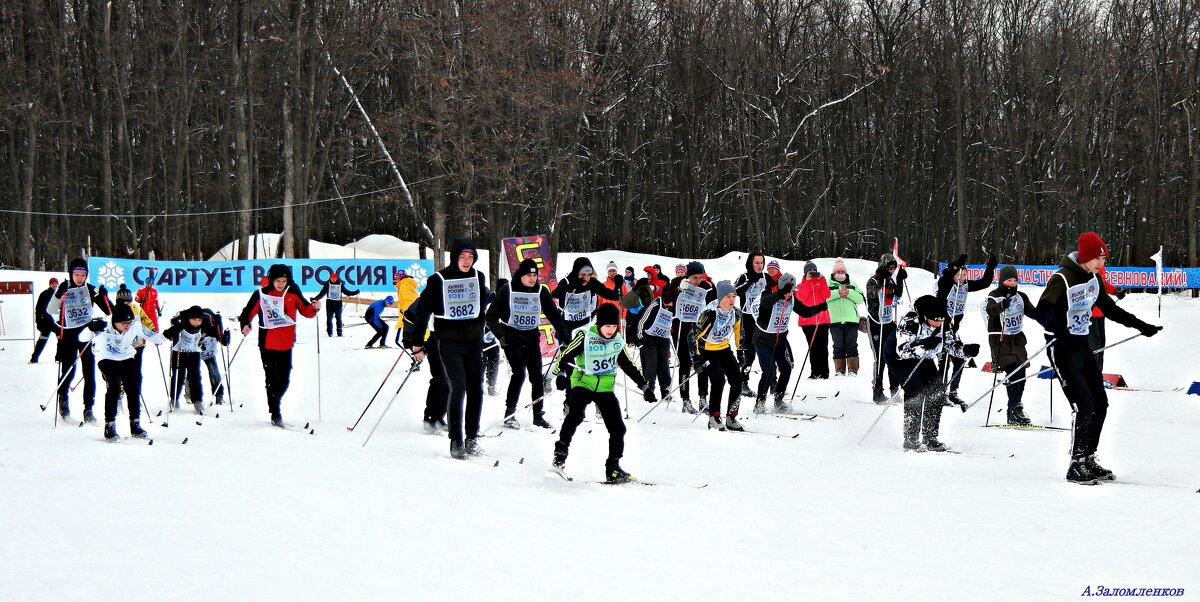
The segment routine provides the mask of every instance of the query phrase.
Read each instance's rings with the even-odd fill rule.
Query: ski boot
[[[478,443],[478,439],[473,437],[466,440],[465,446],[465,450],[468,455],[475,456],[483,456],[485,452],[481,448]]]
[[[59,415],[61,419],[66,420],[70,419],[70,415],[69,406],[67,400],[61,397],[58,402],[58,409]]]
[[[553,428],[551,424],[547,421],[542,413],[539,413],[534,415],[533,421],[533,425],[541,428],[548,429]]]
[[[885,404],[889,401],[889,397],[885,396],[882,389],[875,389],[873,393],[873,399],[874,403],[882,405]]]
[[[370,344],[368,344],[364,346],[364,349],[371,349],[374,347]]]
[[[928,451],[937,452],[943,452],[948,450],[948,447],[943,443],[936,439],[926,439],[925,446]]]
[[[115,422],[106,422],[104,429],[104,437],[106,441],[115,441],[120,439],[120,438],[115,429]]]
[[[746,380],[743,380],[740,396],[745,397],[754,397],[755,393],[751,390]]]
[[[753,411],[754,414],[763,414],[767,413],[766,404],[766,395],[758,395],[756,399],[755,405]]]
[[[784,399],[785,393],[781,391],[774,394],[774,412],[778,414],[781,413],[789,413],[791,409],[787,402]]]
[[[904,451],[921,451],[921,445],[918,441],[905,439],[903,446]]]
[[[643,395],[644,400],[649,403],[656,403],[658,400],[653,391],[652,390],[646,391]]]
[[[218,393],[215,398],[215,405],[223,405],[224,403],[224,393]]]
[[[721,420],[720,415],[710,415],[708,423],[708,429],[715,429],[719,431],[724,431],[725,427]]]
[[[487,388],[487,392],[488,396],[493,397],[497,396],[498,392],[496,386],[490,384]]]
[[[964,401],[958,396],[957,391],[951,390],[944,401],[944,405],[948,407],[962,406],[966,405]]]
[[[682,413],[693,414],[693,415],[698,414],[698,412],[690,400],[687,399],[683,400]]]
[[[192,403],[197,415],[204,416],[203,405],[203,401],[196,401]]]
[[[1031,424],[1031,420],[1029,418],[1024,412],[1022,405],[1018,405],[1007,410],[1007,423],[1010,425],[1026,426]]]
[[[729,415],[726,417],[725,424],[726,430],[732,431],[741,432],[745,430],[737,419],[735,415]]]
[[[513,415],[509,415],[503,422],[502,424],[505,428],[514,429],[521,429],[520,425]]]
[[[700,396],[698,406],[698,412],[706,415],[709,411],[709,406],[708,401],[706,396]]]
[[[86,424],[93,425],[98,423],[94,416],[92,410],[92,406],[85,406],[84,411],[83,418],[83,422]]]
[[[605,474],[606,482],[612,484],[626,483],[636,481],[634,477],[622,469],[617,462],[606,463],[606,472]]]
[[[1065,476],[1068,482],[1084,485],[1097,485],[1099,477],[1087,466],[1086,459],[1073,459]]]
[[[1115,476],[1113,472],[1103,467],[1096,462],[1095,458],[1095,454],[1088,455],[1084,461],[1084,462],[1089,471],[1093,474],[1100,480],[1115,480]]]
[[[467,453],[463,443],[460,441],[456,441],[452,440],[450,444],[450,454],[453,459],[463,460],[466,459]]]
[[[145,438],[148,436],[146,431],[140,426],[140,421],[135,419],[130,421],[130,433],[131,437],[140,439]]]
[[[426,434],[435,435],[439,432],[439,430],[437,422],[433,420],[424,420],[422,423],[423,430]]]
[[[285,425],[283,421],[280,413],[278,411],[271,413],[271,424],[276,427],[281,428],[285,428]]]

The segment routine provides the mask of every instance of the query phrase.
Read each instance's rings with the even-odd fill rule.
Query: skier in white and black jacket
[[[648,382],[652,384],[657,380],[663,400],[669,400],[672,381],[670,369],[670,356],[672,344],[672,332],[674,317],[671,311],[663,307],[664,302],[661,296],[653,298],[639,314],[639,320],[636,326],[640,348],[640,358],[642,365],[642,372]],[[653,403],[658,401],[651,386],[644,394],[645,401]]]
[[[927,295],[916,300],[915,309],[905,316],[892,336],[893,340],[884,345],[891,371],[904,378],[904,413],[903,430],[905,450],[918,450],[921,446],[920,438],[924,439],[925,450],[933,451],[946,451],[947,447],[937,439],[946,395],[946,386],[942,381],[936,360],[942,351],[958,358],[975,357],[979,351],[979,344],[963,345],[955,333],[944,325],[947,315],[945,302],[933,296]]]
[[[814,306],[808,306],[794,298],[795,277],[789,273],[780,274],[778,282],[770,281],[762,294],[755,322],[755,349],[762,371],[757,390],[755,413],[766,413],[765,403],[767,392],[773,388],[775,413],[785,413],[791,410],[783,400],[793,366],[793,356],[787,337],[790,313],[803,317],[812,317],[827,309],[827,304],[823,302]]]
[[[87,283],[88,269],[86,259],[76,258],[70,262],[68,279],[60,284],[47,307],[46,314],[51,322],[50,326],[58,333],[59,338],[55,358],[60,364],[60,381],[58,391],[59,413],[63,419],[69,418],[68,394],[74,377],[76,359],[81,363],[84,381],[84,422],[92,425],[96,422],[92,410],[96,394],[95,358],[90,346],[80,340],[79,335],[92,318],[92,306],[96,305],[106,316],[112,312],[104,285],[96,288]]]
[[[1108,294],[1099,273],[1108,255],[1107,247],[1096,232],[1086,232],[1079,237],[1076,250],[1060,260],[1058,271],[1048,280],[1037,305],[1034,316],[1054,342],[1048,352],[1051,363],[1074,413],[1074,432],[1072,440],[1071,461],[1066,477],[1067,481],[1092,485],[1100,479],[1111,480],[1115,478],[1112,472],[1099,465],[1095,458],[1108,407],[1102,376],[1089,343],[1092,309],[1097,306],[1108,319],[1137,330],[1144,336],[1155,336],[1163,327],[1146,323],[1117,305]]]
[[[977,280],[968,280],[966,268],[968,258],[967,254],[961,254],[955,261],[948,264],[936,284],[936,296],[946,303],[948,318],[946,327],[957,334],[964,316],[968,293],[986,290],[992,283],[997,260],[995,256],[989,257],[984,273]],[[956,395],[961,381],[961,368],[964,362],[952,356],[943,356],[942,371],[950,376],[949,400],[959,405],[963,401]]]
[[[421,303],[415,322],[414,342],[423,341],[430,317],[434,317],[434,334],[450,391],[448,403],[448,431],[452,458],[460,459],[483,453],[477,442],[483,395],[482,336],[484,325],[485,301],[489,295],[486,276],[474,268],[478,254],[473,243],[465,239],[458,239],[451,244],[450,264],[430,277],[419,298]],[[418,343],[413,346],[413,361],[424,360],[424,347]]]
[[[538,281],[538,270],[535,260],[527,258],[522,261],[510,281],[500,286],[486,314],[489,329],[494,333],[509,363],[511,373],[506,400],[506,426],[518,428],[514,415],[521,390],[527,375],[531,385],[533,424],[543,428],[552,428],[544,416],[543,398],[545,393],[542,365],[540,334],[540,318],[544,314],[556,332],[555,339],[562,341],[568,329],[546,286]]]
[[[746,271],[735,280],[734,284],[738,300],[738,306],[744,314],[753,318],[757,316],[762,293],[770,282],[770,277],[764,272],[766,263],[765,256],[762,252],[756,251],[749,254],[746,261]],[[740,334],[741,340],[737,341],[739,363],[741,368],[742,382],[741,395],[750,397],[755,396],[749,387],[749,374],[756,358],[754,339],[758,329],[751,327],[741,328]]]

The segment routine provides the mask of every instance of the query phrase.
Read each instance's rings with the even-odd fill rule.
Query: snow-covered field
[[[52,341],[38,366],[27,364],[31,341],[0,342],[0,600],[603,600],[1054,600],[1078,598],[1087,586],[1184,588],[1188,598],[1198,595],[1200,398],[1178,392],[1112,391],[1100,458],[1121,480],[1085,488],[1065,483],[1069,432],[984,429],[987,399],[966,414],[946,409],[941,438],[963,455],[903,453],[899,407],[890,409],[862,446],[856,445],[882,408],[870,403],[869,348],[862,337],[863,374],[800,384],[796,408],[845,418],[804,422],[748,413],[753,400],[744,400],[745,434],[711,432],[673,403],[636,422],[650,405],[630,394],[625,469],[660,486],[605,487],[587,482],[601,479],[607,436],[602,424],[584,423],[572,444],[568,484],[547,471],[555,437],[548,432],[512,431],[482,440],[489,458],[464,462],[449,459],[447,439],[423,434],[419,426],[429,371],[415,372],[366,448],[361,445],[410,365],[403,358],[358,429],[347,433],[399,353],[361,350],[370,329],[350,326],[344,338],[318,338],[316,321],[303,321],[284,419],[315,428],[315,435],[269,427],[255,336],[248,337],[232,368],[232,407],[210,407],[201,427],[189,411],[147,425],[157,442],[105,444],[99,427],[54,423],[53,410],[39,411],[55,385]],[[1108,352],[1106,371],[1122,373],[1133,387],[1171,390],[1197,379],[1194,356],[1200,304],[1184,297],[1165,297],[1160,322],[1152,295],[1130,295],[1121,305],[1166,330],[1153,339],[1139,339]],[[1070,411],[1058,390],[1050,420],[1050,380],[1036,380],[1026,393],[1026,410],[1036,423],[1070,426]],[[241,295],[163,295],[168,311],[199,303],[235,316],[246,299]],[[151,349],[143,361],[144,395],[153,415],[166,406],[159,363]],[[588,254],[599,272],[610,259],[637,269],[656,261],[670,272],[677,260],[610,252]],[[733,280],[743,268],[744,254],[704,262],[715,278]],[[991,385],[993,375],[967,369],[961,395],[969,402]],[[965,340],[984,343],[983,324],[973,307],[964,325]],[[876,261],[848,260],[853,279],[863,285]],[[911,269],[914,296],[931,290],[932,275]],[[484,425],[503,415],[502,398],[485,398]],[[82,386],[71,397],[72,417],[80,418]],[[560,394],[555,391],[547,412],[557,425]],[[792,347],[802,358],[806,343],[793,327]],[[1110,323],[1110,342],[1134,333]],[[1037,325],[1027,321],[1031,342],[1042,340]],[[784,262],[785,270],[800,274],[800,262]],[[569,266],[575,254],[562,254],[557,265]],[[49,275],[32,274],[39,289]],[[828,274],[832,259],[816,262]],[[348,326],[362,323],[347,310]]]

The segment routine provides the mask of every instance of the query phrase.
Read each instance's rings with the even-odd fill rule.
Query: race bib
[[[743,305],[743,312],[755,318],[760,307],[761,295],[765,289],[766,283],[766,278],[762,277],[748,288],[745,294],[745,302]]]
[[[594,297],[591,292],[586,291],[579,293],[566,293],[564,299],[564,320],[568,322],[574,322],[583,321],[589,319],[595,308],[595,302]]]
[[[182,353],[198,353],[201,351],[200,342],[202,335],[198,332],[194,334],[181,330],[173,350]]]
[[[583,357],[584,361],[583,372],[589,375],[611,375],[616,373],[618,357],[624,346],[623,342],[619,337],[615,336],[610,339],[603,338],[593,329],[588,329],[585,336]]]
[[[62,325],[66,328],[75,328],[83,326],[91,320],[92,314],[92,301],[87,285],[79,287],[68,288],[62,298],[62,304],[64,315],[64,321]]]
[[[330,301],[340,301],[342,298],[342,288],[340,284],[334,284],[330,283],[327,296]]]
[[[200,354],[201,352],[201,358],[205,360],[215,358],[217,353],[219,344],[216,338],[212,337],[204,337],[201,343]]]
[[[1099,287],[1098,280],[1093,277],[1088,282],[1070,287],[1066,290],[1068,305],[1067,318],[1069,331],[1072,335],[1087,336],[1090,332],[1092,309],[1099,294]]]
[[[790,295],[787,299],[776,302],[773,306],[765,328],[759,326],[759,329],[767,333],[776,334],[788,331],[787,315],[792,311],[794,300]]]
[[[725,311],[717,310],[715,319],[713,325],[705,339],[706,342],[713,344],[719,344],[728,340],[732,334],[734,326],[737,321],[737,314],[734,310]]]
[[[1001,329],[1004,335],[1014,335],[1020,333],[1023,328],[1023,321],[1025,310],[1023,298],[1019,295],[1014,295],[1011,299],[1008,308],[1003,311],[1000,317],[1001,325]]]
[[[538,328],[541,318],[540,293],[522,293],[509,291],[509,304],[510,314],[506,324],[510,327],[518,330],[527,331]]]
[[[949,317],[955,317],[963,315],[965,311],[968,293],[968,288],[966,284],[956,284],[952,286],[947,299],[947,309]]]
[[[259,296],[259,304],[263,322],[262,328],[267,329],[272,329],[295,325],[295,321],[288,316],[285,311],[284,296],[263,295],[260,291]]]
[[[885,298],[883,290],[881,290],[879,294],[879,299],[880,313],[879,322],[882,324],[889,324],[893,322],[895,317],[895,305],[894,300]]]
[[[464,278],[443,280],[443,299],[444,315],[439,317],[448,320],[471,320],[479,317],[481,305],[481,293],[479,280],[472,269],[471,276]]]
[[[672,312],[660,306],[654,320],[649,327],[644,329],[644,334],[648,336],[667,339],[671,339],[671,332],[672,322],[674,318]]]
[[[681,290],[676,301],[676,312],[678,319],[682,322],[693,323],[697,322],[705,306],[705,299],[708,291],[695,285],[685,290]]]

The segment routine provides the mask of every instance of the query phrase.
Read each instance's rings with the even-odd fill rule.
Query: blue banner
[[[1157,289],[1156,268],[1106,266],[1107,278],[1108,282],[1117,288]],[[1200,268],[1171,268],[1163,267],[1163,289],[1191,289],[1200,288]],[[1059,269],[1057,265],[1013,265],[1018,270],[1018,283],[1040,286],[1044,286],[1052,275]],[[968,279],[976,279],[981,278],[987,266],[983,264],[967,265]],[[938,276],[948,263],[938,262]],[[1000,264],[997,269],[992,282],[997,281]]]
[[[341,281],[350,288],[373,293],[394,292],[393,272],[402,270],[417,281],[418,289],[423,289],[429,276],[434,272],[432,260],[407,259],[273,259],[238,261],[160,261],[91,257],[89,263],[89,281],[96,285],[103,285],[111,291],[116,291],[122,283],[132,290],[140,288],[150,281],[162,293],[231,293],[251,291],[260,286],[271,265],[281,263],[289,266],[298,285],[307,294],[316,294],[332,273],[337,273]]]

